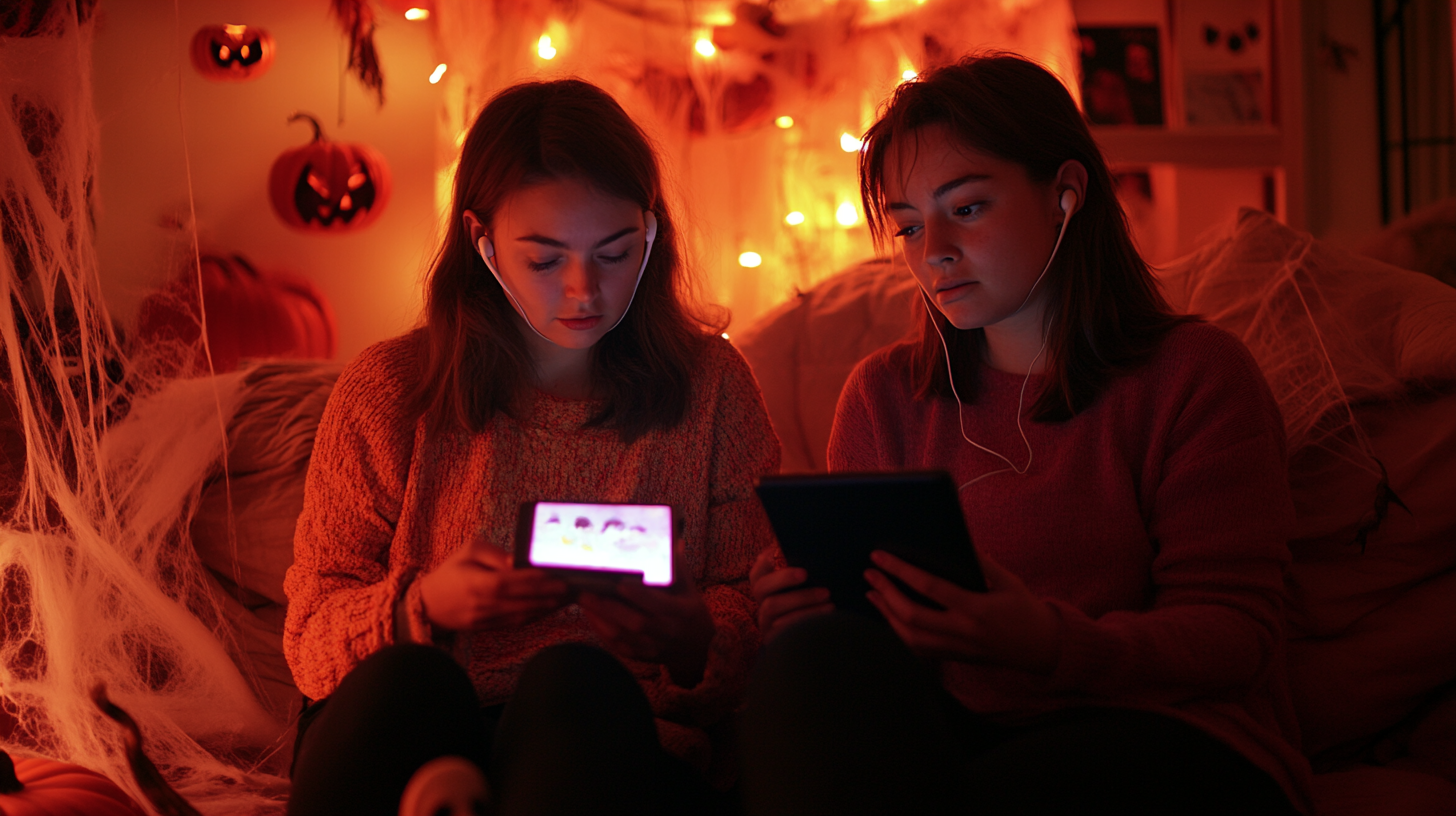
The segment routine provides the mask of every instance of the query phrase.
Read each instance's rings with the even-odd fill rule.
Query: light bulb
[[[557,54],[557,50],[552,44],[552,40],[549,35],[543,34],[538,41],[537,50],[538,54],[542,59],[549,60],[554,58]]]
[[[740,266],[747,268],[755,268],[761,265],[762,259],[758,253],[752,252],[744,252],[739,255],[738,260]]]
[[[841,135],[840,140],[840,146],[843,151],[849,153],[854,153],[862,149],[863,142],[847,132]]]
[[[698,54],[704,57],[712,57],[716,52],[716,47],[710,39],[706,38],[698,38],[694,44],[694,48]]]
[[[910,81],[915,79],[918,75],[916,71],[912,69],[907,69],[902,72],[902,81]]]
[[[787,129],[793,127],[795,123],[793,117],[787,115],[783,115],[775,118],[775,125],[781,129]]]
[[[429,78],[430,85],[437,84],[447,70],[447,66],[445,63],[441,63],[434,69]]]
[[[431,12],[427,9],[415,7],[407,9],[404,13],[405,20],[416,21],[422,21],[428,19]]]
[[[803,213],[799,211],[791,211],[785,218],[786,223],[792,226],[796,226],[804,223],[805,217]]]
[[[836,219],[839,224],[846,227],[854,226],[858,222],[859,218],[857,210],[852,202],[846,201],[840,204],[836,212]]]

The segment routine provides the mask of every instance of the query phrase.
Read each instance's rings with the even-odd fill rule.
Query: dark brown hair
[[[893,142],[913,137],[916,129],[942,124],[965,146],[1023,166],[1034,184],[1050,185],[1066,160],[1077,160],[1087,169],[1088,183],[1043,285],[1049,288],[1048,381],[1033,408],[1032,417],[1043,421],[1067,419],[1088,406],[1112,377],[1149,357],[1168,330],[1189,318],[1174,315],[1133,243],[1106,164],[1078,108],[1062,83],[1041,66],[1016,55],[995,53],[964,58],[899,86],[866,136],[859,163],[861,193],[871,232],[880,248],[891,244],[894,226],[888,217],[883,174]],[[919,397],[952,397],[950,377],[934,322],[938,321],[953,361],[956,386],[965,402],[973,401],[978,390],[977,370],[986,345],[983,329],[958,330],[938,312],[926,313],[912,358],[912,381]]]
[[[692,366],[708,331],[719,330],[691,311],[675,222],[664,201],[660,168],[650,140],[607,93],[583,80],[565,80],[516,84],[493,97],[481,111],[463,143],[444,240],[427,279],[425,319],[427,362],[410,404],[437,429],[453,424],[472,432],[481,431],[498,410],[511,414],[532,379],[533,362],[504,291],[474,249],[462,218],[468,209],[488,226],[505,197],[524,187],[549,180],[575,179],[655,213],[658,225],[654,248],[629,311],[616,327],[592,348],[593,390],[603,396],[603,405],[587,425],[617,429],[628,442],[652,429],[676,426],[687,409]]]

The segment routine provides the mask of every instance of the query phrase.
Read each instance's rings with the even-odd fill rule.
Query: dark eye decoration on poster
[[[197,31],[192,40],[190,52],[194,67],[205,77],[214,81],[245,81],[257,78],[267,71],[273,62],[275,51],[274,41],[266,30],[247,25],[207,25]]]
[[[303,231],[340,233],[358,230],[372,223],[382,212],[389,198],[390,180],[388,168],[381,154],[367,145],[332,142],[324,137],[319,122],[311,115],[296,112],[288,121],[308,120],[314,129],[314,140],[307,145],[283,152],[272,165],[269,181],[269,197],[275,211],[286,224]]]
[[[1164,125],[1163,94],[1159,50],[1159,31],[1157,27],[1080,27],[1078,31],[1080,42],[1083,102],[1090,122],[1101,125]]]

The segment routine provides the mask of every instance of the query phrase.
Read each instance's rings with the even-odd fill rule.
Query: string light
[[[853,227],[859,220],[859,216],[856,208],[852,202],[846,201],[840,204],[836,212],[836,219],[839,224],[845,227]]]
[[[723,332],[720,336],[725,340],[729,340],[730,338],[729,334],[727,332]]]
[[[803,213],[799,211],[792,211],[786,215],[785,222],[792,226],[802,225],[806,219]]]
[[[552,38],[548,35],[544,34],[538,39],[537,52],[542,59],[549,60],[554,58],[557,54],[557,50],[552,44]]]
[[[762,263],[762,258],[758,253],[752,252],[744,252],[739,255],[738,260],[740,266],[747,268],[754,268],[759,267]]]
[[[430,85],[437,84],[447,70],[447,66],[445,63],[441,63],[434,69],[429,78]]]
[[[781,129],[787,129],[793,127],[795,123],[793,117],[787,115],[783,115],[775,118],[775,125]]]
[[[860,151],[863,145],[862,141],[848,133],[843,133],[840,138],[840,146],[843,151],[849,153],[855,153]]]
[[[916,71],[912,69],[907,69],[902,72],[902,81],[910,81],[916,79],[918,75]]]
[[[705,37],[696,39],[694,47],[697,53],[704,57],[711,57],[715,55],[717,49],[711,40]]]
[[[428,19],[431,12],[427,9],[414,7],[407,9],[404,13],[405,19],[411,21],[422,21]]]

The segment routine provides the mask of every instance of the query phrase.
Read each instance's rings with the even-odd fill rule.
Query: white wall
[[[386,102],[381,111],[352,77],[345,80],[345,122],[337,124],[343,37],[322,0],[186,0],[175,18],[171,0],[105,0],[99,6],[94,56],[95,103],[102,130],[97,238],[104,292],[115,316],[129,325],[144,293],[191,262],[189,235],[174,224],[188,222],[188,186],[184,150],[189,158],[201,250],[244,253],[262,268],[289,269],[313,279],[331,300],[339,325],[339,359],[348,359],[369,344],[408,329],[419,318],[419,280],[436,236],[433,177],[435,124],[440,91],[426,80],[436,63],[426,23],[412,23],[383,10],[376,38],[386,82]],[[384,154],[392,172],[394,193],[379,221],[361,231],[336,236],[292,231],[275,216],[265,196],[269,167],[282,151],[308,142],[312,132],[306,123],[285,124],[289,114],[298,108],[317,115],[332,140],[369,143]],[[249,24],[270,30],[277,44],[277,56],[269,72],[250,82],[222,83],[205,80],[192,68],[186,51],[192,35],[203,24]]]

